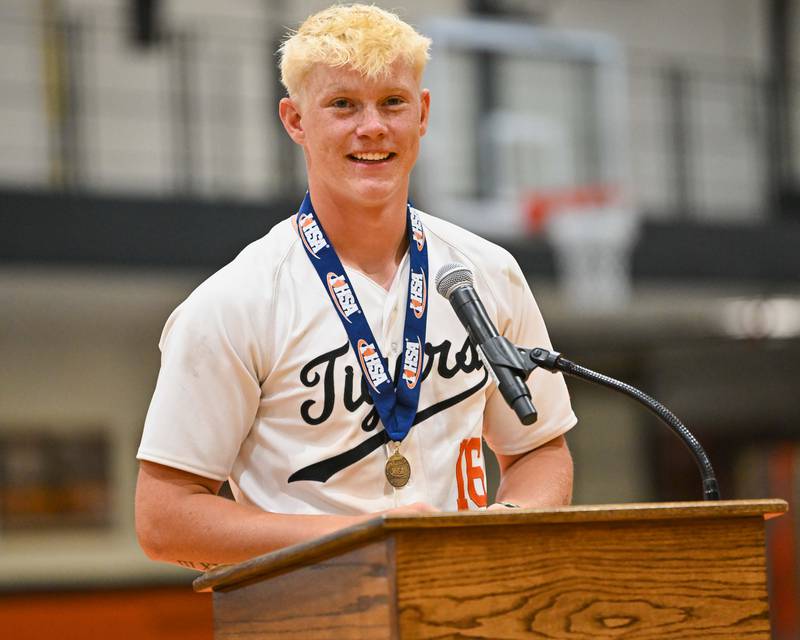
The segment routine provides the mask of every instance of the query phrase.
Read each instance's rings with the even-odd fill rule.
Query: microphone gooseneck
[[[551,372],[558,371],[611,389],[627,395],[646,407],[666,424],[681,440],[692,454],[702,477],[703,500],[720,500],[720,494],[718,484],[709,458],[700,443],[685,425],[668,409],[664,405],[635,387],[604,374],[599,373],[568,360],[556,352],[552,352],[542,348],[520,349],[527,363],[527,367],[530,372],[539,367]]]
[[[488,369],[495,375],[495,379],[506,401],[516,412],[523,424],[530,424],[535,418],[535,410],[530,402],[530,395],[524,382],[535,369],[540,367],[550,372],[558,371],[611,389],[627,395],[646,407],[672,429],[693,455],[702,476],[703,496],[704,500],[718,500],[720,496],[718,484],[709,458],[697,439],[673,413],[659,402],[633,386],[577,364],[562,357],[560,353],[541,348],[524,349],[516,347],[504,337],[498,335],[473,287],[473,275],[467,267],[458,263],[448,263],[439,270],[435,279],[437,291],[449,300],[460,320],[467,330],[474,346],[479,350]],[[515,394],[519,389],[520,384],[528,394],[525,398],[533,411],[533,420],[525,421],[524,403]],[[511,357],[508,352],[509,348],[514,349],[519,358]]]

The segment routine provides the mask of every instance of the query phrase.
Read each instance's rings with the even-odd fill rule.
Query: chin
[[[350,196],[356,199],[361,203],[365,205],[380,205],[388,202],[395,198],[400,190],[400,185],[394,181],[390,183],[354,184],[348,189]]]

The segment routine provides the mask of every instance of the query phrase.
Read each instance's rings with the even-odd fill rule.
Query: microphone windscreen
[[[435,278],[435,285],[439,294],[448,299],[452,293],[456,289],[461,286],[473,286],[473,274],[467,267],[462,264],[455,262],[444,264],[439,270]]]

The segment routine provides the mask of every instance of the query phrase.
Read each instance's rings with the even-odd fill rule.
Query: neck
[[[316,190],[311,186],[311,196],[315,211],[342,262],[357,269],[384,288],[388,289],[408,246],[406,227],[406,197],[372,206],[343,201],[329,197],[324,190]]]

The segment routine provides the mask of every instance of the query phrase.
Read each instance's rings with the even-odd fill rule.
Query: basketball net
[[[616,185],[599,184],[529,192],[524,199],[523,209],[527,226],[534,233],[544,235],[553,247],[556,261],[557,275],[562,294],[571,307],[584,312],[607,313],[617,310],[628,303],[631,295],[631,253],[637,237],[638,221],[636,214],[624,201],[621,188]]]

